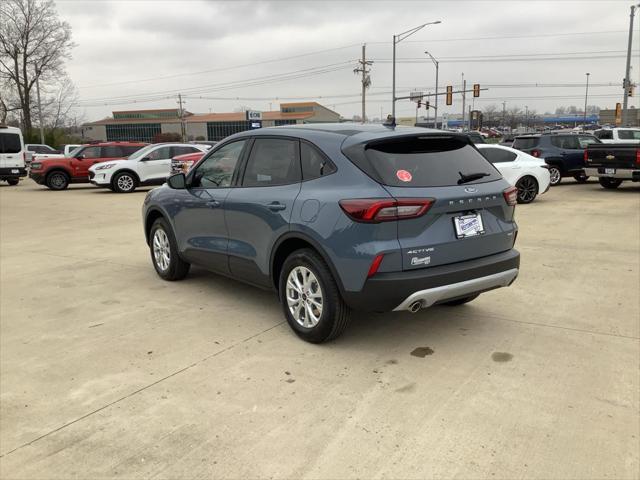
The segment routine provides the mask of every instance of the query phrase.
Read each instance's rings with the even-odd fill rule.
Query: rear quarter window
[[[19,135],[14,133],[0,133],[0,153],[11,154],[18,153],[22,151],[22,147]]]
[[[534,148],[538,145],[539,141],[539,137],[522,137],[520,138],[515,138],[515,139],[512,147],[520,150],[525,149],[529,149]]]
[[[479,174],[487,174],[466,184],[483,183],[500,179],[501,175],[476,149],[464,140],[457,137],[412,137],[410,138],[396,138],[372,143],[366,146],[364,152],[364,159],[354,161],[357,165],[373,178],[385,185],[403,187],[433,187],[458,185],[462,175]],[[344,152],[350,158],[354,157],[353,152]]]

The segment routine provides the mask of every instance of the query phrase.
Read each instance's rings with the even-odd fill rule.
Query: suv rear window
[[[525,149],[529,149],[533,148],[537,146],[539,142],[539,137],[518,137],[514,139],[513,148],[520,150]]]
[[[4,153],[8,154],[19,153],[22,149],[19,135],[14,133],[0,133],[0,153]]]
[[[464,139],[459,137],[425,137],[395,138],[371,143],[365,146],[364,158],[353,151],[345,152],[351,160],[373,178],[386,185],[405,187],[433,187],[457,185],[461,177],[460,173],[467,175],[479,173],[487,173],[484,177],[467,183],[482,183],[500,179],[501,175],[479,152]]]

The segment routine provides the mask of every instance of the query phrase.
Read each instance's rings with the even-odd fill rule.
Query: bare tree
[[[498,108],[495,104],[490,104],[483,107],[482,111],[484,118],[483,124],[490,125],[492,120],[495,119],[495,113],[497,112]]]
[[[77,92],[73,83],[69,78],[65,76],[59,82],[52,86],[47,87],[42,104],[42,115],[45,125],[52,129],[62,128],[70,123],[72,116],[71,111],[78,98]]]
[[[74,45],[71,40],[71,28],[69,24],[59,19],[53,0],[1,0],[0,5],[0,81],[7,81],[17,95],[25,130],[30,131],[32,127],[32,91],[38,78],[45,82],[63,74],[64,59],[69,58],[71,49]]]

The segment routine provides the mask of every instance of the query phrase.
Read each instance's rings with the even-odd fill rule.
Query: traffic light
[[[452,105],[453,95],[453,87],[450,85],[446,87],[446,105]]]
[[[425,108],[428,110],[430,107],[430,102],[427,100],[425,103]]]
[[[628,88],[628,95],[629,97],[633,97],[634,94],[635,84],[631,83],[629,83]]]
[[[420,108],[422,103],[421,99],[420,101],[419,99],[417,103],[417,108]]]
[[[480,84],[474,84],[473,87],[473,97],[479,97],[480,95]]]

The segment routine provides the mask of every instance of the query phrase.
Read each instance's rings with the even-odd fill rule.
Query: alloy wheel
[[[550,177],[550,181],[551,185],[557,185],[561,180],[561,175],[560,170],[556,167],[550,167],[549,169]]]
[[[166,233],[162,228],[158,228],[154,233],[153,242],[153,253],[156,264],[163,272],[169,269],[171,257],[170,245],[168,237]]]
[[[319,281],[313,272],[309,269],[303,266],[297,266],[291,270],[288,276],[286,284],[286,298],[289,310],[296,322],[303,327],[308,328],[314,328],[318,323],[322,315],[323,307],[323,293]]]
[[[58,189],[63,189],[66,183],[66,179],[64,175],[60,173],[53,173],[50,178],[50,184],[53,188]]]
[[[529,203],[534,200],[537,194],[537,184],[535,180],[531,177],[527,177],[522,178],[517,184],[518,194],[518,200],[522,203]]]
[[[117,180],[117,184],[118,188],[122,191],[127,192],[133,189],[134,185],[134,180],[131,176],[124,174],[125,175],[120,175]]]

